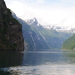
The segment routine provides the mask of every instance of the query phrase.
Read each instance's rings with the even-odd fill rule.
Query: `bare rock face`
[[[4,0],[0,0],[0,50],[16,50],[17,52],[17,50],[21,51],[24,50],[24,42],[22,34],[22,26],[16,19],[12,17],[12,15],[10,11],[6,6]]]

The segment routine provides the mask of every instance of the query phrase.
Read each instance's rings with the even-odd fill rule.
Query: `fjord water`
[[[1,69],[0,74],[3,75],[75,75],[75,51],[69,50],[58,50],[60,49],[54,50],[50,50],[44,49],[46,50],[41,50],[33,51],[29,50],[31,51],[18,52],[12,51],[7,52],[5,51],[0,51],[0,71]]]

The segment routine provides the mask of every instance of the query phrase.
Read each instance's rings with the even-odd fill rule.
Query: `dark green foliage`
[[[0,31],[1,35],[0,40],[0,49],[4,49],[9,48],[9,44],[10,45],[6,37],[7,36],[5,36],[8,31],[7,28],[8,30],[8,25],[9,21],[8,23],[9,19],[6,18],[10,16],[8,14],[10,13],[9,9],[7,14],[1,13],[3,22],[4,27],[2,28],[0,25]]]
[[[20,23],[14,18],[13,19],[12,14],[10,10],[10,9],[7,8],[5,4],[4,0],[1,0],[0,3],[0,50],[24,50],[24,43],[22,33],[22,27]]]
[[[12,17],[12,15],[9,8],[8,10],[7,8],[7,13],[1,13],[2,19],[1,18],[2,22],[2,25],[0,25],[0,49],[16,49],[16,45],[11,43],[7,37],[7,33],[11,31],[9,29],[10,25],[13,25],[9,23],[12,22],[13,24],[18,23],[20,24],[16,19]],[[8,35],[12,37],[16,35],[16,34],[13,33],[12,35]]]

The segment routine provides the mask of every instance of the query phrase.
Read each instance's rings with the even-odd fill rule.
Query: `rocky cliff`
[[[20,23],[14,18],[13,19],[12,15],[10,11],[6,6],[4,0],[0,0],[0,50],[24,50],[24,43],[22,33],[22,27]]]

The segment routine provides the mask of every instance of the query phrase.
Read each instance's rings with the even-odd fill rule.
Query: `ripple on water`
[[[0,69],[3,70],[6,72],[10,72],[11,75],[75,75],[75,65],[51,65],[53,66],[49,65],[43,65],[41,66],[23,66],[19,67],[21,66],[16,67],[4,68]]]

